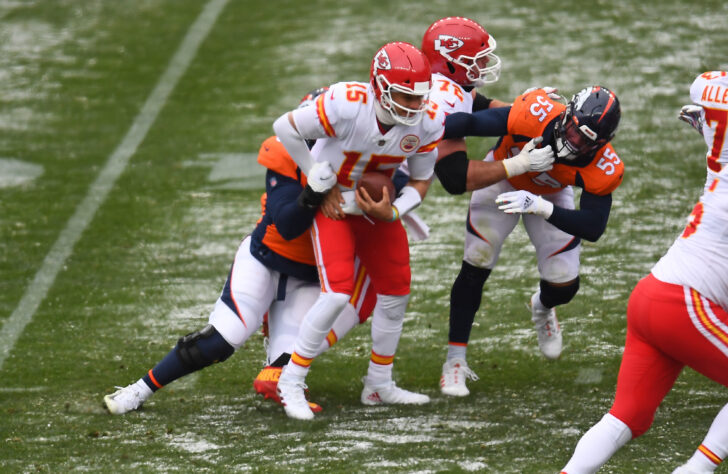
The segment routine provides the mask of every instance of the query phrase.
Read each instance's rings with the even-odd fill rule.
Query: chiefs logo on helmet
[[[441,35],[435,40],[434,44],[435,50],[444,53],[450,53],[458,49],[463,46],[464,42],[458,38],[448,35]]]
[[[374,62],[377,69],[387,70],[391,69],[391,63],[388,55],[385,49],[381,49],[375,58]]]

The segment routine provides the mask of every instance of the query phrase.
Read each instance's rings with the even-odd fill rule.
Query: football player
[[[554,308],[571,300],[579,288],[579,258],[581,238],[596,242],[606,228],[612,201],[611,193],[622,183],[624,165],[609,142],[615,135],[620,118],[620,106],[617,97],[605,87],[593,86],[578,92],[566,106],[553,98],[552,89],[532,89],[516,98],[512,106],[479,111],[472,114],[458,113],[448,116],[446,123],[446,139],[473,135],[502,137],[486,157],[486,161],[497,162],[522,153],[523,149],[539,145],[537,150],[547,149],[555,160],[551,171],[525,173],[486,187],[472,192],[466,224],[465,250],[462,265],[451,291],[449,354],[441,377],[443,394],[464,396],[469,393],[463,376],[447,378],[448,368],[457,365],[467,367],[466,350],[474,317],[479,308],[484,284],[498,260],[503,243],[522,215],[525,228],[537,252],[540,288],[531,298],[530,306],[541,352],[549,359],[558,359],[562,349],[562,336]],[[451,168],[439,167],[435,169],[442,182],[454,179]],[[573,186],[582,188],[579,210],[575,209]],[[466,176],[462,173],[454,173],[460,189],[466,189]]]
[[[266,168],[266,193],[261,197],[262,215],[251,235],[245,237],[239,247],[223,290],[210,315],[208,325],[179,339],[176,346],[154,367],[136,382],[104,397],[105,405],[112,414],[121,414],[137,409],[156,391],[180,377],[227,359],[259,328],[267,311],[272,343],[268,351],[274,360],[286,361],[304,314],[319,295],[319,280],[311,241],[308,232],[322,197],[322,183],[309,181],[290,157],[276,136],[264,140],[259,152],[258,162]],[[353,319],[364,318],[370,314],[376,300],[375,293],[367,292],[365,272],[357,272],[357,281],[363,289],[342,308],[342,313]],[[327,89],[317,89],[304,97],[299,107],[304,108]],[[321,410],[318,405],[312,404],[312,410]]]
[[[431,87],[431,70],[426,57],[411,44],[399,42],[387,44],[378,50],[371,63],[369,83],[343,82],[332,85],[326,94],[319,96],[314,107],[294,110],[280,117],[274,124],[276,134],[304,173],[328,184],[325,189],[315,191],[325,193],[336,185],[338,190],[353,190],[363,171],[378,170],[391,176],[403,161],[408,160],[410,179],[393,202],[386,191],[380,202],[373,202],[362,188],[356,192],[356,203],[364,215],[349,214],[345,219],[333,219],[319,212],[315,215],[312,234],[321,283],[321,294],[304,318],[289,362],[283,370],[277,387],[287,415],[297,419],[313,419],[313,413],[305,397],[305,379],[311,364],[335,319],[356,290],[354,283],[354,260],[358,257],[366,267],[378,299],[372,318],[372,355],[361,398],[363,403],[372,405],[384,403],[427,403],[430,397],[401,389],[393,382],[391,371],[409,295],[410,275],[408,241],[399,218],[419,205],[424,194],[418,188],[431,177],[436,156],[436,147],[444,132],[444,115],[427,108],[427,100]],[[306,138],[318,140],[310,152],[305,145]]]
[[[470,113],[477,111],[509,106],[511,104],[495,99],[490,99],[477,92],[476,88],[496,82],[500,77],[501,59],[495,54],[496,40],[481,25],[471,19],[460,17],[447,17],[434,22],[423,35],[422,50],[430,62],[433,72],[433,89],[430,95],[431,104],[448,115],[460,112]],[[464,138],[450,138],[441,141],[438,147],[438,159],[435,169],[440,182],[449,193],[457,194],[478,189],[529,171],[548,171],[554,159],[550,147],[535,148],[534,142],[523,148],[524,152],[500,161],[469,160]],[[450,336],[450,345],[440,381],[441,391],[446,395],[463,396],[469,393],[465,383],[466,378],[477,380],[477,376],[468,366],[465,360],[465,345],[467,338],[462,337],[463,330],[455,314],[451,313]],[[553,99],[556,91],[552,88],[545,88]]]
[[[627,331],[625,347],[618,377],[614,402],[608,413],[582,436],[562,473],[577,474],[596,472],[620,448],[630,440],[644,434],[652,424],[656,410],[684,367],[688,366],[728,388],[728,244],[725,233],[728,223],[728,146],[725,140],[728,123],[728,71],[711,71],[697,77],[690,88],[690,97],[693,103],[682,108],[679,117],[694,126],[702,135],[707,146],[707,178],[703,193],[691,214],[686,227],[666,253],[632,291],[627,308]],[[728,454],[728,404],[717,415],[702,443],[688,461],[674,470],[673,474],[693,474],[712,473]]]

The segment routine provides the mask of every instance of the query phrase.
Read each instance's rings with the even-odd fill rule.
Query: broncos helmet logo
[[[458,49],[464,45],[464,42],[458,38],[448,35],[442,34],[435,40],[434,49],[442,53],[450,53]]]

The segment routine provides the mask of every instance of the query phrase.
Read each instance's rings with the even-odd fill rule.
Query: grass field
[[[694,77],[703,71],[728,68],[728,3],[716,0],[689,2],[678,0],[469,2],[454,0],[380,2],[206,1],[0,0],[0,472],[451,472],[556,473],[568,459],[577,440],[610,407],[625,334],[625,309],[629,291],[671,244],[700,193],[705,174],[703,141],[676,117]],[[429,23],[445,15],[465,15],[480,21],[496,38],[504,65],[501,80],[482,92],[506,100],[532,85],[555,85],[567,96],[594,82],[612,88],[622,101],[622,121],[614,146],[627,167],[624,183],[616,192],[608,232],[595,244],[585,243],[582,255],[582,290],[572,302],[559,310],[566,346],[560,361],[548,362],[540,355],[524,304],[539,283],[532,248],[520,227],[510,238],[489,281],[469,347],[469,361],[480,377],[465,400],[441,397],[437,386],[446,348],[449,291],[460,265],[467,196],[450,197],[436,184],[419,212],[433,229],[429,241],[412,244],[413,291],[394,374],[401,386],[429,393],[434,402],[422,407],[364,408],[358,400],[370,350],[369,326],[359,327],[333,350],[316,360],[308,380],[313,398],[326,408],[311,424],[289,420],[280,408],[255,397],[251,382],[265,361],[261,336],[256,336],[227,362],[177,381],[154,396],[141,411],[113,418],[103,410],[102,396],[139,378],[174,345],[178,337],[205,324],[240,239],[256,224],[262,183],[253,156],[276,118],[312,88],[342,80],[367,80],[370,56],[385,42],[401,40],[418,44]],[[726,398],[727,390],[687,370],[658,412],[653,429],[621,450],[602,471],[616,473],[667,473],[690,456]],[[482,155],[493,141],[470,138],[471,156]]]

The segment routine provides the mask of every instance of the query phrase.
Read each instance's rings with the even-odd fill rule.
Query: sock
[[[594,473],[605,463],[609,460],[614,453],[630,440],[632,436],[631,431],[627,425],[611,414],[607,413],[601,420],[590,428],[580,439],[570,460],[561,472],[569,474],[581,474]]]
[[[150,389],[142,377],[136,382],[133,385],[136,387],[137,391],[140,395],[141,400],[144,401],[151,397],[153,395],[154,391]]]
[[[378,299],[373,313],[371,330],[372,342],[372,351],[367,376],[367,383],[371,385],[382,385],[392,380],[392,369],[394,357],[402,331],[404,317],[409,295],[394,296],[390,295],[378,295]]]
[[[448,350],[446,359],[449,360],[455,359],[459,359],[466,360],[467,344],[456,344],[450,343],[448,346]]]
[[[373,353],[369,363],[366,379],[366,384],[376,386],[387,384],[393,380],[392,374],[393,370],[393,360],[394,356],[380,359],[375,353]],[[386,359],[391,362],[386,363]]]
[[[319,352],[319,350],[335,320],[348,303],[350,296],[349,294],[328,292],[326,293],[321,293],[316,301],[306,314],[299,330],[294,346],[294,354],[304,359],[313,359]]]
[[[728,453],[728,403],[720,411],[713,421],[707,434],[702,443],[685,465],[700,472],[713,472],[721,463]]]
[[[176,348],[173,348],[161,361],[142,378],[146,385],[154,392],[162,388],[169,383],[188,374],[193,372],[193,370],[188,369],[181,361],[176,352]]]
[[[482,298],[483,286],[489,275],[491,270],[477,267],[463,261],[460,272],[452,286],[450,298],[449,335],[449,342],[467,344],[472,327],[475,315],[479,308]]]
[[[541,312],[545,312],[549,311],[550,308],[546,307],[543,303],[541,299],[541,293],[539,290],[536,295],[537,296],[532,299],[532,304],[534,309]]]

